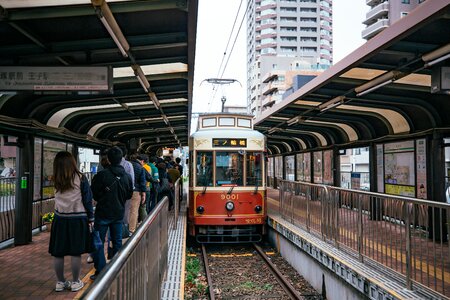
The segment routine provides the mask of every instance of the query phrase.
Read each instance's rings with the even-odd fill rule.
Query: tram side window
[[[243,186],[243,155],[237,152],[216,152],[216,165],[215,169],[216,173],[216,186]]]
[[[247,170],[246,185],[249,186],[262,186],[262,168],[263,158],[262,153],[258,152],[248,152],[247,155]]]
[[[197,152],[196,161],[197,165],[196,182],[196,186],[212,186],[213,184],[212,166],[213,156],[212,152]]]

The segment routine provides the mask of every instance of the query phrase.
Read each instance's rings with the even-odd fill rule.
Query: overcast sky
[[[223,95],[227,97],[227,105],[237,105],[242,106],[246,105],[246,19],[242,24],[240,32],[224,73],[223,78],[237,79],[242,85],[238,83],[223,86],[214,91],[212,85],[202,81],[208,78],[215,78],[220,76],[219,69],[230,34],[241,0],[200,0],[198,16],[195,71],[194,84],[193,113],[220,111],[221,107],[220,99]],[[334,64],[364,43],[361,33],[364,28],[362,23],[369,8],[366,4],[366,0],[333,0],[333,36]],[[239,29],[247,0],[243,0],[241,12],[236,21],[235,32]],[[227,52],[229,52],[235,38],[234,32]],[[227,53],[224,63],[229,58]]]

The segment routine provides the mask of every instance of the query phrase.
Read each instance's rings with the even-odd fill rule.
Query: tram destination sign
[[[243,138],[213,138],[212,142],[212,146],[215,147],[246,147],[247,145],[247,139]]]
[[[47,92],[76,92],[80,94],[84,93],[88,94],[109,93],[113,93],[113,76],[112,68],[107,66],[61,67],[40,67],[18,66],[0,66],[0,91],[24,91]]]

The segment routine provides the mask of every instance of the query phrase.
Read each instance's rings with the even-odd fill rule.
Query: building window
[[[295,7],[280,7],[280,12],[297,12],[297,8]]]
[[[402,18],[408,15],[408,12],[401,12],[401,18]]]
[[[401,3],[406,4],[410,4],[410,0],[401,0]]]

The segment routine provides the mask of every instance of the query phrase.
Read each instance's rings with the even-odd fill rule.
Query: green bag
[[[138,219],[139,222],[141,222],[145,220],[147,216],[146,206],[145,204],[141,204],[139,208]]]

